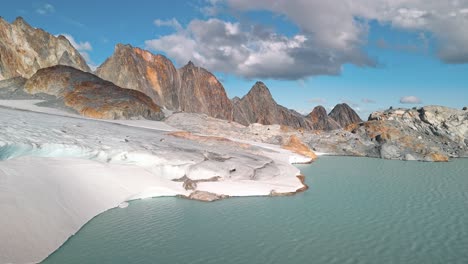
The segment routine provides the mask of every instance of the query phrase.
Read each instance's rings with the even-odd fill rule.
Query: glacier
[[[291,162],[309,162],[310,159],[283,149],[278,146],[230,139],[225,142],[206,137],[202,140],[193,140],[175,137],[171,133],[177,130],[164,123],[142,120],[115,120],[107,121],[90,119],[52,109],[35,106],[35,101],[1,101],[0,103],[0,153],[0,210],[2,214],[0,221],[0,263],[38,263],[58,248],[87,222],[100,213],[115,207],[125,208],[131,200],[163,196],[180,196],[192,198],[192,194],[201,192],[224,197],[283,194],[293,193],[305,187],[299,178],[300,172]],[[187,188],[187,178],[192,184]]]

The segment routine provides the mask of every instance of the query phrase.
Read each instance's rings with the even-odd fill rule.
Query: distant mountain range
[[[68,83],[68,89],[83,88],[83,82],[97,89],[111,86],[102,80],[111,82],[120,89],[114,89],[112,95],[121,99],[133,100],[137,97],[144,98],[139,95],[135,97],[129,96],[127,89],[136,90],[148,96],[157,106],[170,110],[205,114],[209,116],[236,122],[245,125],[256,123],[267,125],[278,124],[294,128],[310,130],[331,130],[343,128],[350,124],[362,122],[358,115],[346,104],[337,105],[328,116],[323,107],[316,108],[307,117],[277,104],[265,84],[258,81],[244,97],[229,99],[221,82],[210,72],[189,62],[178,70],[168,58],[129,45],[117,44],[113,55],[109,58],[92,73],[82,56],[64,36],[54,36],[41,29],[33,28],[20,17],[10,24],[0,17],[0,81],[16,77],[40,79],[42,77],[34,76],[36,72],[43,76],[47,72],[47,86],[53,86],[55,81],[62,85],[70,78],[75,80]],[[133,103],[127,103],[124,108],[120,108],[120,113],[100,113],[94,112],[93,116],[107,118],[127,118],[140,113],[142,109],[135,110]],[[88,74],[83,74],[68,68],[55,68],[38,72],[38,70],[57,65],[67,65]],[[150,113],[141,117],[162,117],[162,113]],[[107,111],[106,107],[97,106],[93,111]],[[108,98],[111,94],[101,91],[96,93]],[[76,76],[86,79],[76,83]],[[80,97],[76,97],[72,108],[76,108],[76,102]],[[62,98],[63,94],[53,94],[58,98]],[[152,112],[157,108],[147,105]],[[80,107],[78,113],[85,114]],[[64,105],[70,105],[68,98]],[[32,93],[27,88],[25,93]]]

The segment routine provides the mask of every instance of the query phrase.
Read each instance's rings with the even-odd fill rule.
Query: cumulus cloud
[[[400,103],[403,104],[421,104],[422,102],[423,101],[419,98],[415,96],[404,96],[400,98]]]
[[[47,14],[54,13],[55,11],[55,7],[52,5],[48,3],[41,5],[40,7],[36,9],[36,12],[41,15],[45,15]]]
[[[156,39],[145,41],[146,48],[156,51],[163,51],[181,66],[191,60],[196,64],[200,65],[212,71],[231,73],[247,78],[264,78],[298,80],[309,76],[322,74],[333,75],[339,74],[344,63],[352,63],[363,66],[368,66],[374,63],[356,47],[347,47],[341,51],[329,47],[317,45],[314,37],[309,34],[298,34],[291,36],[287,36],[274,32],[270,29],[257,25],[244,26],[237,22],[229,22],[214,18],[206,20],[192,20],[185,28],[176,26],[176,32]],[[164,21],[156,22],[160,25],[181,25],[174,19],[172,22]]]
[[[159,27],[164,26],[166,26],[174,28],[176,30],[182,30],[182,27],[180,23],[174,18],[173,19],[167,20],[156,19],[154,22],[155,25]]]
[[[387,47],[393,47],[400,50],[413,50],[427,47],[428,40],[435,41],[436,55],[443,61],[449,63],[468,63],[468,0],[441,1],[437,0],[344,0],[340,1],[304,0],[219,0],[207,0],[204,9],[206,16],[214,16],[226,11],[237,16],[253,11],[267,11],[284,18],[297,26],[299,30],[296,35],[288,36],[262,29],[259,35],[256,31],[262,27],[254,24],[242,25],[217,19],[195,20],[184,28],[178,28],[175,33],[147,42],[147,48],[166,52],[171,56],[177,57],[176,60],[184,63],[190,59],[212,70],[219,70],[243,76],[248,78],[301,79],[309,76],[325,74],[332,75],[339,74],[343,64],[349,63],[361,66],[374,66],[375,62],[362,50],[367,40],[371,20],[384,25],[388,25],[394,29],[412,32],[421,43],[406,45],[379,43]],[[159,25],[178,25],[173,21],[160,21]],[[229,27],[237,30],[234,34],[229,34]],[[176,54],[177,50],[182,51],[182,55]],[[209,33],[213,40],[205,37]]]

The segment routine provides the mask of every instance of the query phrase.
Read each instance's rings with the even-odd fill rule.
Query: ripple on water
[[[290,197],[259,197],[230,199],[212,203],[203,203],[175,198],[159,198],[131,202],[128,208],[110,210],[94,219],[43,263],[319,263],[468,263],[468,183],[468,160],[458,160],[448,163],[431,163],[388,161],[375,159],[326,157],[309,166],[300,166],[310,188],[307,192]]]

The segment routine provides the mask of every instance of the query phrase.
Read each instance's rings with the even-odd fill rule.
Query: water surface
[[[129,207],[124,209],[113,209],[95,218],[47,259],[42,263],[263,263],[468,263],[468,160],[455,160],[449,163],[430,163],[391,161],[376,159],[341,157],[323,157],[314,164],[300,167],[310,188],[307,192],[290,197],[254,197],[229,199],[213,203],[205,203],[175,198],[158,198],[131,202]]]

